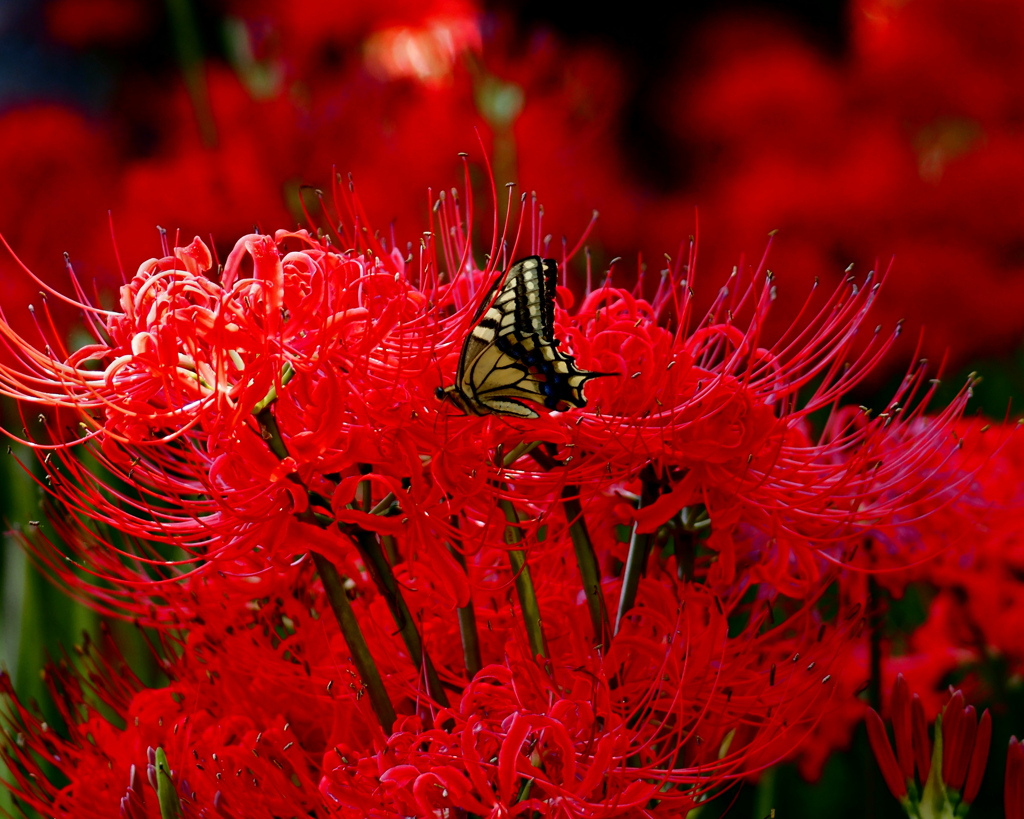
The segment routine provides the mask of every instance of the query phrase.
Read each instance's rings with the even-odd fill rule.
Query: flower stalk
[[[464,660],[468,679],[473,679],[482,667],[482,663],[476,617],[472,596],[471,595],[466,605],[458,607],[457,613]],[[455,542],[449,544],[449,551],[468,578],[468,566],[465,555],[461,547],[461,543]],[[453,529],[458,530],[458,516],[452,516],[450,520]]]
[[[606,604],[601,584],[601,572],[596,552],[588,530],[580,499],[580,487],[572,484],[564,484],[561,491],[562,504],[574,550],[593,631],[595,648],[605,651],[611,634]],[[523,454],[527,453],[544,469],[550,472],[559,464],[539,446],[539,441],[515,448],[504,460],[503,465],[507,467]]]
[[[427,687],[427,693],[440,707],[447,707],[449,703],[433,663],[424,645],[415,621],[402,594],[390,563],[378,536],[361,528],[353,527],[353,532],[359,553],[363,558],[370,575],[392,613],[401,636],[417,668],[424,674]]]
[[[344,581],[331,561],[317,551],[310,551],[311,555],[324,588],[328,602],[341,630],[360,678],[369,695],[371,706],[385,734],[390,736],[396,719],[394,707],[388,695],[378,669],[348,599]]]
[[[562,502],[569,525],[569,529],[594,634],[595,646],[602,651],[606,649],[610,631],[607,611],[601,584],[601,575],[595,550],[589,534],[579,497],[579,487],[566,484],[562,490]]]
[[[345,583],[332,562],[317,551],[309,550],[315,565],[329,603],[352,655],[353,662],[363,684],[369,693],[371,706],[386,735],[392,731],[396,717],[393,705],[388,696],[379,671],[356,619],[345,590]],[[272,453],[281,460],[289,456],[272,409],[272,404],[267,404],[256,413],[256,418],[265,440]],[[307,509],[300,517],[311,523],[316,523],[311,510]],[[362,532],[356,536],[373,536],[368,533]],[[421,655],[413,653],[414,660],[418,660]]]
[[[1004,796],[1005,819],[1024,819],[1024,747],[1014,735],[1009,742],[1005,773]]]
[[[629,611],[634,607],[640,580],[646,568],[651,546],[651,535],[639,531],[640,526],[638,521],[633,526],[623,578],[622,586],[613,634],[618,634]],[[653,469],[646,467],[641,477],[641,492],[640,505],[641,509],[653,503],[657,496]]]
[[[547,645],[543,631],[540,610],[525,549],[513,548],[508,550],[509,561],[515,580],[515,586],[519,600],[528,641],[533,656],[547,660],[549,656]],[[502,497],[498,503],[506,518],[505,539],[506,545],[513,546],[522,542],[523,538],[520,526],[521,520],[512,502]]]
[[[151,761],[148,769],[151,783],[156,791],[161,819],[180,819],[181,815],[179,799],[174,784],[165,751],[162,747],[157,747],[155,751],[151,749]]]

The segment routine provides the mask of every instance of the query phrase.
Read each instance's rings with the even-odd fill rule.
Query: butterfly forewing
[[[586,381],[601,374],[583,372],[576,368],[573,357],[560,352],[554,334],[554,299],[557,280],[557,263],[534,256],[518,261],[488,290],[475,317],[476,324],[463,345],[456,382],[456,387],[464,404],[476,414],[496,413],[528,418],[538,417],[535,411],[517,399],[533,400],[552,410],[564,404],[580,407],[586,406],[581,390]]]

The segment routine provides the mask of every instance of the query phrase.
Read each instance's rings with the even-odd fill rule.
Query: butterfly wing
[[[518,399],[536,401],[551,410],[565,404],[579,407],[586,405],[581,391],[587,379],[601,375],[576,369],[573,357],[558,351],[559,341],[554,338],[554,299],[557,280],[556,261],[533,256],[516,262],[487,292],[476,315],[477,322],[463,346],[456,383],[456,387],[465,405],[476,414],[497,413],[526,418],[538,417],[537,413]]]

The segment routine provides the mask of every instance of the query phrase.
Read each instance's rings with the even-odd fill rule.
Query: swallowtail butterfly
[[[535,419],[539,413],[518,399],[533,401],[549,409],[587,406],[582,390],[589,379],[609,374],[582,371],[576,367],[572,356],[559,351],[560,341],[554,337],[554,300],[557,278],[557,265],[554,260],[531,256],[518,261],[499,277],[484,296],[474,319],[475,325],[463,344],[455,384],[447,389],[437,388],[438,397],[450,399],[465,412],[477,415],[493,413]]]

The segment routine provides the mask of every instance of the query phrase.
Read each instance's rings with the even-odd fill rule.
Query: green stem
[[[266,405],[254,413],[263,438],[274,455],[280,460],[285,460],[289,455],[270,405]]]
[[[448,707],[448,701],[431,660],[425,649],[414,620],[403,597],[391,566],[377,536],[365,530],[355,529],[354,533],[357,545],[369,572],[392,613],[399,631],[418,669],[425,674],[428,695],[441,707]]]
[[[155,760],[154,764],[157,795],[161,819],[180,819],[180,805],[176,790],[172,779],[165,751],[160,746],[155,749]]]
[[[885,612],[882,599],[881,588],[873,575],[868,575],[869,647],[869,681],[868,694],[869,704],[877,710],[881,710],[882,694],[882,639],[885,622]]]
[[[395,502],[396,498],[393,493],[389,493],[385,497],[372,508],[368,512],[373,515],[383,515],[387,513]]]
[[[275,383],[270,388],[266,396],[254,406],[252,412],[258,417],[260,413],[272,404],[277,398],[277,384]],[[290,363],[285,362],[282,369],[280,382],[281,386],[286,385],[291,379],[294,376],[295,372]]]
[[[650,549],[650,535],[638,533],[638,525],[634,524],[629,547],[623,581],[613,634],[618,634],[624,618],[634,606],[639,583],[645,569]],[[641,476],[642,488],[640,509],[652,503],[656,495],[653,484],[653,470],[647,467]]]
[[[354,536],[359,551],[375,584],[387,603],[402,637],[417,668],[425,675],[428,695],[441,707],[448,707],[449,703],[433,664],[426,652],[415,622],[401,593],[391,565],[377,536],[373,533],[357,527],[348,527],[347,531]],[[272,405],[266,405],[255,414],[263,436],[274,455],[281,459],[289,456],[272,410]],[[390,494],[372,510],[381,513],[393,503],[395,497]],[[307,510],[299,519],[314,525],[320,525],[311,511]],[[369,688],[369,681],[364,676],[363,683]],[[338,610],[332,601],[332,607],[338,617]]]
[[[549,656],[543,633],[539,607],[524,549],[513,549],[508,552],[511,567],[515,576],[515,584],[521,607],[528,639],[533,655],[542,657],[546,660]],[[500,499],[499,504],[505,515],[507,523],[505,533],[506,544],[512,545],[522,542],[522,533],[519,527],[520,519],[512,503],[506,499]]]
[[[352,655],[357,672],[371,699],[371,705],[385,733],[390,734],[396,717],[393,706],[388,697],[378,670],[357,622],[344,588],[344,584],[334,565],[320,553],[311,550],[311,554],[325,589],[329,603]],[[289,456],[271,407],[267,405],[255,414],[262,436],[273,454],[281,460]],[[321,525],[308,508],[298,519],[313,525]],[[375,540],[371,534],[362,530],[358,530],[359,535]]]
[[[398,562],[398,553],[396,539],[390,535],[380,535],[380,542],[389,565],[393,565]]]
[[[457,613],[464,658],[468,677],[472,680],[482,667],[478,633],[473,602],[471,596],[466,606],[459,607]],[[462,568],[468,577],[468,566],[460,543],[449,544],[449,551]],[[458,519],[455,515],[451,520],[453,527],[458,528]]]
[[[313,551],[311,553],[332,610],[338,622],[360,678],[370,697],[371,705],[385,733],[390,735],[396,718],[395,711],[384,687],[382,679],[357,622],[345,591],[343,582],[333,563],[320,553]]]
[[[761,773],[755,794],[755,806],[752,816],[756,819],[766,819],[774,813],[774,807],[776,803],[777,771],[776,767],[769,767]]]
[[[697,534],[692,530],[683,526],[679,526],[674,533],[673,544],[677,567],[677,578],[682,581],[694,581],[697,541]]]
[[[521,442],[506,454],[498,453],[500,466],[503,467],[508,467],[525,454],[533,454],[537,457],[543,457],[541,453],[535,451],[540,445],[541,441]]]
[[[570,534],[573,544],[594,632],[595,643],[601,650],[605,649],[610,631],[607,610],[600,582],[600,571],[596,554],[586,524],[579,497],[579,486],[565,485],[562,491],[563,506],[570,525]]]
[[[601,650],[605,649],[610,632],[607,609],[601,586],[601,575],[596,553],[590,538],[579,497],[579,486],[567,484],[562,489],[563,508],[568,522],[594,633],[595,645]],[[529,454],[544,470],[551,471],[560,465],[539,446],[539,441],[526,444],[521,444],[503,459],[502,465],[507,467],[523,454]]]

